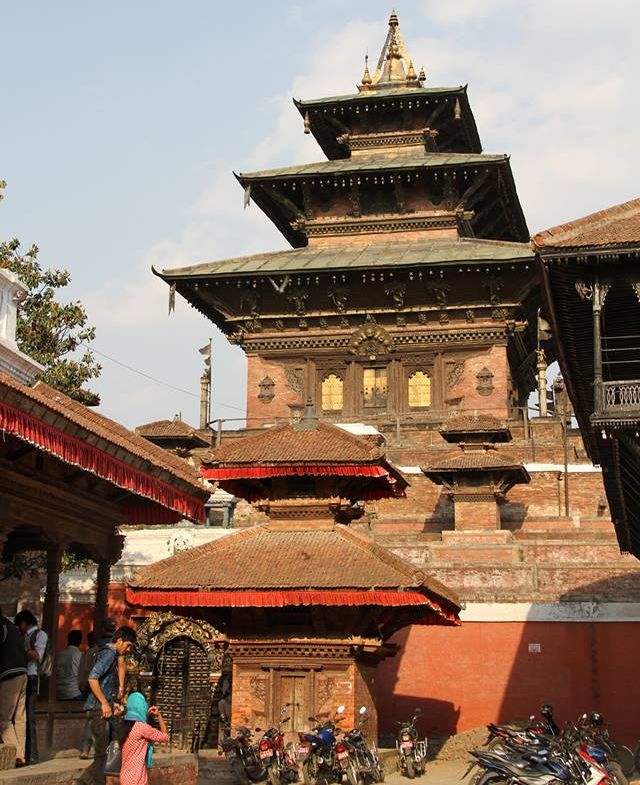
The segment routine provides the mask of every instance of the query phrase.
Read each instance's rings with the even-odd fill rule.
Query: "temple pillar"
[[[65,546],[61,543],[51,543],[46,550],[46,583],[45,596],[42,614],[42,627],[49,637],[52,653],[57,651],[57,638],[59,622],[59,577],[62,570],[62,562]],[[56,701],[56,682],[55,669],[48,681],[47,696],[49,701]]]
[[[111,538],[109,552],[97,561],[96,591],[95,598],[95,604],[93,616],[93,625],[94,635],[97,639],[101,636],[107,614],[109,585],[111,578],[111,568],[121,557],[124,544],[124,537],[121,535],[115,535]]]

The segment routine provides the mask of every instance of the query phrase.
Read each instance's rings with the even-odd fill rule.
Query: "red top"
[[[146,758],[149,741],[157,744],[169,742],[169,736],[146,723],[137,721],[133,726],[122,748],[122,763],[120,777],[120,785],[148,785],[148,771],[146,765]]]

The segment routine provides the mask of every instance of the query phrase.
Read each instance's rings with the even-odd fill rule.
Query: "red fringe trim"
[[[446,610],[436,601],[418,592],[384,591],[371,590],[355,591],[288,590],[272,591],[194,591],[138,590],[126,588],[127,603],[147,608],[152,607],[279,607],[305,605],[340,606],[369,606],[376,605],[391,607],[423,606],[427,613],[419,623],[427,624],[432,623],[459,624],[457,613]],[[429,616],[434,617],[432,621],[427,620]]]
[[[132,493],[150,500],[173,511],[171,523],[183,517],[200,522],[205,520],[204,502],[194,496],[181,492],[171,485],[144,472],[134,468],[79,439],[68,434],[13,406],[0,401],[0,429],[20,438],[72,465],[77,466]],[[135,520],[130,518],[131,522],[151,522],[146,519],[147,513],[143,512],[144,505],[131,504],[123,508],[139,518]],[[158,519],[154,517],[152,522],[159,523]]]
[[[343,476],[386,477],[392,482],[396,482],[383,467],[376,465],[331,465],[297,464],[298,465],[256,466],[248,466],[223,468],[201,467],[201,474],[208,480],[227,480],[267,478],[275,476],[302,476],[307,475],[318,476],[322,475]]]

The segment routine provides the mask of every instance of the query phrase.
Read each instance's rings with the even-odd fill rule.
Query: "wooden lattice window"
[[[323,411],[340,411],[343,407],[343,380],[334,373],[328,375],[323,379],[321,391],[322,407]]]
[[[363,399],[365,408],[386,408],[388,395],[387,373],[386,368],[365,368],[363,371]]]
[[[416,371],[408,378],[408,403],[411,408],[427,408],[431,406],[431,379],[429,375],[422,371]]]

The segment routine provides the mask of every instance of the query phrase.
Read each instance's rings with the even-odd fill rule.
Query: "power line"
[[[90,351],[118,365],[155,383],[199,400],[200,396],[190,391],[178,387],[131,366],[96,349],[92,346],[89,346]],[[245,413],[244,409],[233,405],[216,401],[212,401],[215,405],[236,410]]]

